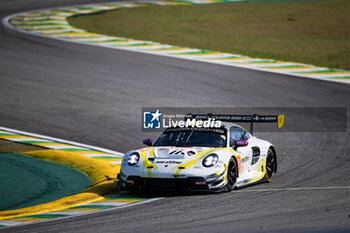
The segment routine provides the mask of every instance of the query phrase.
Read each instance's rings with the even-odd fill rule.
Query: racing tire
[[[235,189],[235,187],[237,179],[237,174],[238,174],[236,161],[232,158],[230,158],[228,165],[227,172],[226,177],[227,175],[227,183],[225,187],[226,191],[230,192],[231,191]]]
[[[276,162],[276,157],[272,149],[270,147],[267,153],[265,168],[266,172],[265,176],[265,180],[268,182],[270,182],[273,174],[276,169],[275,170]]]

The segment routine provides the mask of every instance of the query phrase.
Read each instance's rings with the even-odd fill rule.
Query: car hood
[[[153,147],[154,155],[155,158],[158,159],[185,159],[203,151],[210,149],[212,149],[208,147]]]

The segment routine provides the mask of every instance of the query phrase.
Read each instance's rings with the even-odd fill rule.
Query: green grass
[[[76,27],[103,34],[159,42],[174,45],[240,54],[261,58],[268,58],[306,63],[335,68],[350,68],[350,0],[329,0],[327,1],[283,2],[251,2],[203,5],[177,6],[155,6],[115,10],[107,13],[69,18],[69,22]]]

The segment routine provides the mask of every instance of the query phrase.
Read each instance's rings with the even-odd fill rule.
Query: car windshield
[[[201,147],[226,147],[226,129],[206,128],[170,128],[162,133],[156,142],[155,142],[154,146],[166,146],[189,147],[194,147],[192,146]]]

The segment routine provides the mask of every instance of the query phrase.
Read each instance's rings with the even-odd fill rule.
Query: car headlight
[[[138,153],[134,152],[136,153],[134,153],[130,155],[129,156],[127,162],[127,163],[129,166],[133,166],[138,163],[140,157]]]
[[[211,167],[215,165],[218,161],[219,159],[217,154],[211,154],[207,156],[203,159],[202,164],[205,167]]]

